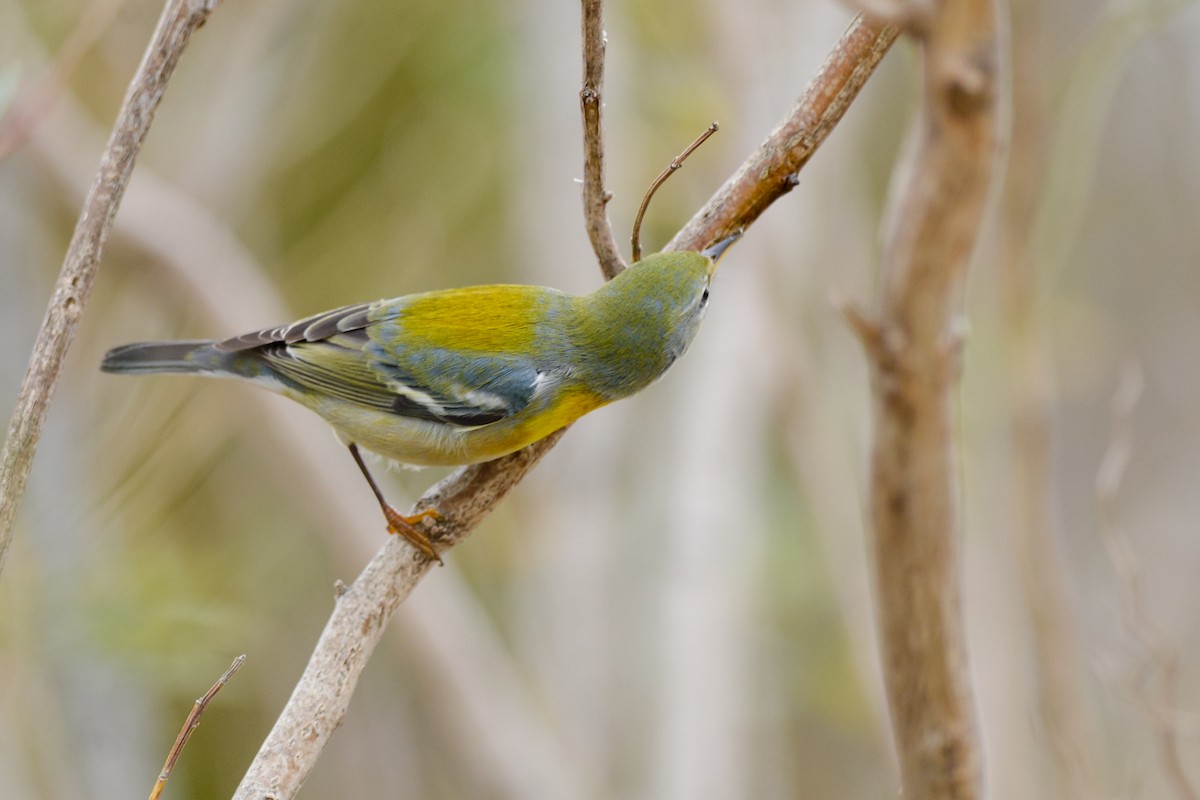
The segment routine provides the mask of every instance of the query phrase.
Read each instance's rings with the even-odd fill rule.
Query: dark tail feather
[[[227,370],[225,363],[228,355],[218,351],[213,347],[214,341],[206,340],[191,341],[147,342],[130,344],[115,348],[106,353],[101,364],[101,370],[106,372],[131,374],[150,373],[174,373],[223,372]]]

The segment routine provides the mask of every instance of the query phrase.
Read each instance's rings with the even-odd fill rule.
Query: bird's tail
[[[108,351],[103,358],[101,368],[104,372],[131,374],[156,373],[195,373],[199,372],[220,373],[229,371],[229,354],[220,352],[214,347],[215,341],[208,340],[145,342],[124,345]]]

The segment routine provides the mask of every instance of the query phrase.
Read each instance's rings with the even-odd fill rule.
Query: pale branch
[[[1047,73],[1043,0],[1010,0],[1011,117],[1003,193],[996,226],[996,263],[987,267],[1001,276],[1002,321],[1011,408],[1011,536],[1032,629],[1038,715],[1043,723],[1056,795],[1061,800],[1089,800],[1101,795],[1093,711],[1086,697],[1087,673],[1079,641],[1079,628],[1067,583],[1073,563],[1061,552],[1062,531],[1054,508],[1052,471],[1053,405],[1055,374],[1042,291],[1047,263],[1031,249],[1048,180],[1049,163],[1046,141],[1049,123],[1044,87]]]
[[[359,676],[395,610],[431,566],[398,537],[391,537],[350,587],[340,594],[334,611],[292,696],[251,764],[236,793],[235,800],[284,800],[293,796],[316,761],[330,734],[341,724]],[[785,191],[778,191],[775,176],[781,163],[794,176],[829,133],[897,35],[858,19],[839,42],[793,113],[788,130],[810,133],[777,139],[768,153],[756,152],[747,163],[759,163],[767,169],[763,186],[756,186],[748,174],[740,178],[733,192],[722,190],[703,210],[674,240],[675,248],[700,249],[717,240],[706,220],[752,220]],[[561,431],[500,460],[462,468],[424,494],[414,510],[436,507],[443,517],[429,531],[441,554],[465,538],[507,492],[517,484],[565,432]],[[743,204],[753,196],[756,211],[748,215]]]
[[[149,800],[158,800],[192,734],[199,725],[202,716],[207,707],[243,664],[246,658],[244,654],[237,657],[205,694],[196,700],[177,736],[149,796]]]
[[[1200,800],[1200,791],[1189,777],[1180,750],[1184,724],[1176,707],[1178,690],[1179,660],[1177,648],[1168,641],[1151,618],[1145,606],[1144,577],[1133,550],[1118,526],[1117,496],[1133,451],[1133,414],[1144,388],[1144,377],[1139,365],[1126,366],[1111,404],[1110,421],[1110,440],[1100,464],[1095,481],[1095,495],[1100,521],[1100,534],[1119,585],[1125,627],[1143,651],[1129,691],[1130,699],[1152,726],[1167,779],[1180,800]],[[1151,689],[1150,680],[1156,673],[1160,679],[1157,695]]]
[[[883,671],[901,772],[902,794],[910,800],[966,799],[982,797],[982,752],[968,670],[961,597],[959,481],[955,445],[955,391],[960,368],[962,286],[966,267],[977,240],[997,155],[996,104],[998,57],[995,10],[990,0],[945,0],[922,31],[923,103],[914,158],[895,172],[907,180],[893,210],[881,270],[879,303],[872,319],[858,313],[851,320],[864,341],[871,370],[873,421],[869,515]]]
[[[33,130],[54,107],[66,90],[68,81],[92,46],[107,29],[126,0],[101,0],[89,4],[78,22],[55,54],[51,66],[19,93],[15,101],[0,119],[0,162],[5,159],[25,143]]]
[[[583,196],[585,225],[604,277],[609,280],[624,269],[626,264],[619,250],[607,212],[607,205],[613,196],[604,188],[605,157],[602,121],[604,64],[606,43],[603,25],[603,0],[582,0],[583,82],[579,94],[583,123],[584,157]]]
[[[432,565],[400,536],[390,537],[354,582],[338,594],[332,614],[295,689],[234,794],[234,800],[283,800],[295,795],[335,729],[341,724],[358,680],[393,613]],[[469,535],[474,528],[563,435],[565,428],[510,456],[458,471],[430,489],[417,506],[421,508],[437,507],[441,515],[432,538],[443,553]]]
[[[140,65],[131,82],[95,178],[81,212],[24,377],[0,458],[0,572],[11,542],[17,512],[51,400],[65,359],[93,286],[105,242],[143,142],[170,79],[194,31],[202,25],[221,0],[168,0]]]
[[[774,202],[798,185],[798,174],[836,125],[898,36],[897,28],[859,14],[852,22],[818,72],[789,113],[725,183],[664,248],[668,250],[701,250],[739,229],[747,229]]]

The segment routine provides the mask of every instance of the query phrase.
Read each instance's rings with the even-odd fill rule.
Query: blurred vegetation
[[[229,795],[299,673],[332,605],[334,580],[351,580],[385,534],[355,468],[318,420],[243,385],[168,378],[125,381],[96,372],[101,352],[126,340],[225,335],[359,300],[477,282],[538,282],[583,292],[599,281],[579,214],[578,9],[570,3],[260,1],[223,4],[192,43],[151,132],[51,415],[0,594],[0,798],[127,797],[148,791],[191,704],[241,651],[249,661],[209,709],[165,796],[205,798]],[[770,210],[722,265],[707,326],[687,358],[645,395],[589,417],[407,603],[303,796],[754,798],[888,797],[896,787],[875,656],[861,518],[867,390],[862,358],[828,296],[870,297],[887,186],[914,105],[915,63],[901,43],[790,195]],[[1200,537],[1194,536],[1200,393],[1193,353],[1200,336],[1200,241],[1190,220],[1200,206],[1197,10],[1188,3],[1015,2],[1013,28],[1036,123],[1016,130],[1008,177],[1032,151],[1035,230],[1028,242],[1035,340],[1051,369],[1036,408],[1048,424],[1050,539],[1070,618],[1096,796],[1172,797],[1150,718],[1126,700],[1140,653],[1122,622],[1119,585],[1098,536],[1093,479],[1112,432],[1108,404],[1125,364],[1140,363],[1148,385],[1132,421],[1137,441],[1116,519],[1144,570],[1147,608],[1182,661],[1178,709],[1200,709]],[[713,118],[723,128],[658,195],[642,236],[653,251],[701,204],[794,101],[850,18],[837,3],[609,3],[607,111],[612,221],[623,243],[645,184]],[[973,268],[968,304],[971,327],[962,400],[968,627],[994,797],[1064,797],[1044,710],[1046,688],[1017,540],[1013,424],[1027,362],[1013,357],[1005,237],[1010,218],[1000,195]],[[0,398],[13,398],[91,170],[160,7],[156,0],[125,0],[68,80],[65,94],[0,170]],[[94,0],[0,0],[0,111],[19,107]],[[429,471],[389,475],[389,493],[403,506],[441,473]],[[1200,782],[1200,744],[1181,738],[1184,767]]]

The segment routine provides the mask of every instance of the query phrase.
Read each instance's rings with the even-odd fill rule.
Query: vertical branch
[[[982,748],[976,727],[961,606],[959,483],[955,451],[954,390],[959,375],[961,294],[966,264],[973,250],[987,198],[996,149],[995,108],[997,57],[995,11],[990,0],[947,0],[911,26],[922,42],[923,108],[913,161],[897,171],[908,180],[891,218],[895,220],[883,258],[878,316],[873,322],[854,312],[849,318],[866,345],[871,368],[874,427],[870,493],[870,520],[884,673],[905,798],[978,798],[982,791]]]
[[[583,82],[579,95],[584,127],[584,163],[583,194],[585,225],[605,279],[612,279],[627,266],[621,255],[607,213],[607,205],[613,196],[604,187],[604,146],[602,122],[604,60],[606,43],[603,25],[603,0],[582,0]]]
[[[168,0],[140,65],[131,82],[93,184],[82,209],[42,326],[38,334],[0,457],[0,572],[4,565],[19,504],[65,355],[72,341],[93,285],[101,254],[137,156],[170,79],[194,31],[203,24],[220,0]]]

